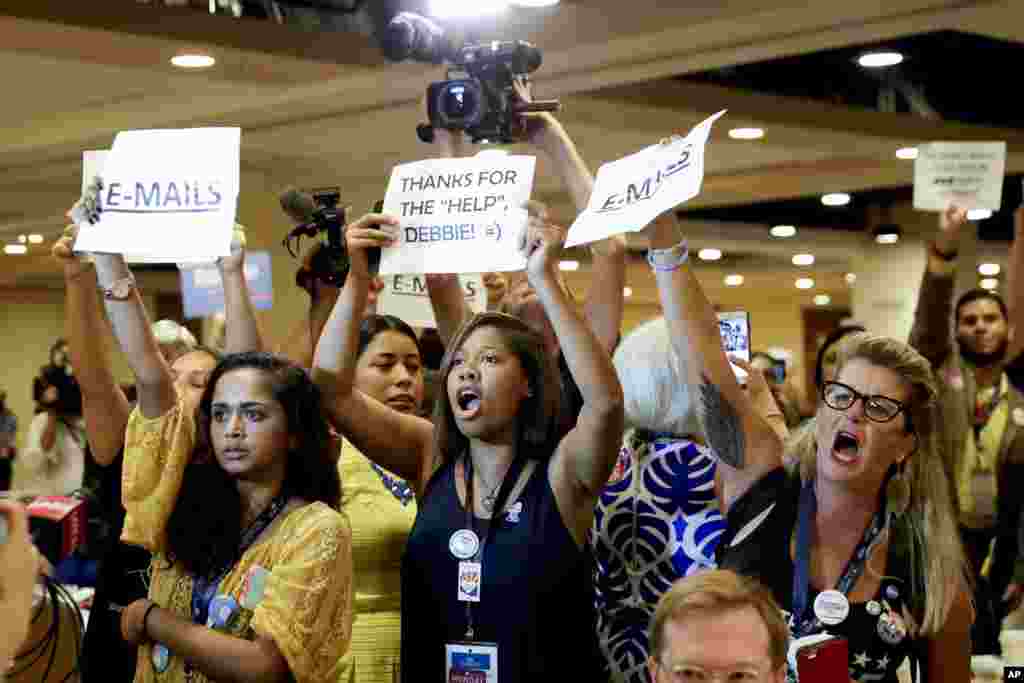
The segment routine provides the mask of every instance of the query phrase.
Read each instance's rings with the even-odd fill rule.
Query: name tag
[[[498,647],[496,643],[461,642],[445,644],[445,682],[450,683],[498,683]]]

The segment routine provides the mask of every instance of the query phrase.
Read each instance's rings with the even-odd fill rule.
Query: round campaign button
[[[887,598],[891,600],[896,600],[899,596],[899,590],[895,585],[890,585],[886,587],[885,593]]]
[[[849,602],[844,594],[836,590],[827,590],[822,592],[816,597],[813,607],[815,616],[823,625],[836,625],[845,620],[850,610]]]
[[[453,556],[461,560],[469,559],[475,556],[479,548],[480,542],[476,533],[470,529],[460,529],[453,533],[449,542],[449,548]]]
[[[881,612],[881,606],[878,602],[874,600],[870,600],[866,605],[866,610],[870,616],[878,616]]]
[[[168,670],[170,662],[170,653],[167,647],[161,643],[157,643],[152,647],[151,660],[153,667],[156,672],[162,674]]]

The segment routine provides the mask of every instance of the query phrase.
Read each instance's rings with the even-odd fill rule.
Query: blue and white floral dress
[[[599,641],[609,669],[610,680],[619,683],[648,683],[648,627],[659,599],[677,579],[714,566],[715,550],[726,526],[713,492],[716,463],[706,447],[676,436],[633,430],[626,433],[616,468],[597,505],[591,539],[595,563],[595,599]]]

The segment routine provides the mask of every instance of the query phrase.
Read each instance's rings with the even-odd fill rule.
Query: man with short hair
[[[759,683],[782,683],[786,678],[786,659],[789,642],[789,633],[780,609],[768,590],[755,581],[728,570],[708,570],[680,579],[659,600],[650,628],[650,656],[648,664],[653,683],[672,683],[679,680],[749,681]]]
[[[1024,482],[1024,396],[1011,385],[1004,371],[1009,337],[1007,306],[998,294],[983,289],[969,290],[952,305],[957,254],[961,230],[967,221],[965,210],[952,206],[940,214],[939,229],[933,241],[927,245],[927,262],[909,343],[931,362],[940,386],[940,406],[944,429],[943,441],[944,464],[953,494],[965,553],[978,582],[975,597],[977,615],[972,633],[975,654],[999,653],[998,632],[1002,618],[1019,604],[1024,584],[1024,546],[1016,538],[1023,521],[1022,497],[1012,489],[1017,482]]]

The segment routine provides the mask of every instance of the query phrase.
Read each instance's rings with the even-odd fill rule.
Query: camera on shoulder
[[[393,61],[407,60],[449,65],[448,79],[430,84],[427,91],[428,123],[417,126],[417,135],[425,142],[433,142],[434,128],[464,130],[475,143],[509,144],[518,141],[517,126],[519,117],[526,113],[559,110],[558,100],[525,102],[517,95],[514,85],[517,81],[526,81],[542,64],[542,53],[537,47],[526,41],[496,41],[457,47],[449,41],[441,27],[422,16],[409,12],[401,12],[391,21],[382,39],[382,48],[386,56]]]

